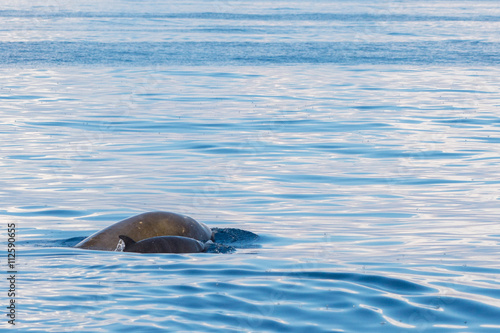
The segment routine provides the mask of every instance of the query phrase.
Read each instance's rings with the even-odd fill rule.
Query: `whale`
[[[160,236],[180,236],[190,238],[204,243],[209,240],[213,240],[214,236],[212,230],[205,224],[197,221],[190,217],[170,212],[157,211],[143,213],[123,220],[96,232],[75,245],[76,248],[107,251],[115,251],[120,240],[119,236],[125,236],[133,240],[138,243],[143,240]]]
[[[149,238],[136,242],[132,239],[124,235],[120,235],[119,238],[126,244],[122,252],[152,253],[191,253],[204,252],[206,248],[205,244],[195,239],[181,236],[160,236]]]

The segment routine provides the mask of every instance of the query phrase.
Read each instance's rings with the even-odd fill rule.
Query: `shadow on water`
[[[254,248],[259,246],[255,242],[260,238],[257,234],[244,230],[233,228],[212,228],[214,235],[214,242],[210,244],[206,252],[211,253],[231,253],[235,251],[239,248]],[[73,247],[87,237],[83,236],[79,236],[66,239],[48,240],[33,242],[28,242],[35,247]]]
[[[214,243],[209,246],[207,252],[212,253],[230,253],[234,252],[237,248],[254,248],[259,246],[254,243],[260,237],[256,234],[248,231],[234,228],[212,228],[214,235]]]

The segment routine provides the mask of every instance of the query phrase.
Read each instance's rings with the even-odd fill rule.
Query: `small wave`
[[[34,42],[0,42],[0,56],[3,65],[16,65],[20,64],[33,65],[123,65],[132,66],[155,65],[258,65],[281,64],[336,64],[353,65],[366,64],[443,65],[496,65],[499,55],[499,42],[441,41],[393,42],[382,43],[370,42],[252,42],[131,42],[126,43],[100,42],[32,41]]]

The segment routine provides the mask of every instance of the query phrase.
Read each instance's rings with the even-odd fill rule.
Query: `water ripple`
[[[112,331],[163,332],[496,332],[500,329],[499,180],[499,75],[500,14],[496,1],[393,1],[196,1],[28,1],[6,1],[0,11],[0,74],[2,81],[0,88],[0,215],[6,225],[16,225],[17,328],[30,332],[108,332]],[[213,228],[216,241],[205,254],[146,254],[93,251],[71,248],[86,236],[137,213],[163,209],[189,215]],[[3,317],[0,330],[9,326]]]

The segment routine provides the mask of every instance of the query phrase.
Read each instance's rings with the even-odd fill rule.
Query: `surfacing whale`
[[[125,219],[99,231],[88,237],[76,245],[77,248],[108,251],[115,251],[120,240],[119,236],[125,236],[139,243],[143,240],[160,236],[180,236],[190,238],[204,243],[209,240],[213,240],[213,234],[211,229],[207,226],[187,216],[169,212],[160,212],[150,212],[141,214]]]
[[[160,236],[149,238],[136,242],[129,237],[120,234],[119,238],[124,241],[125,245],[123,252],[152,253],[191,253],[204,252],[206,249],[205,244],[192,238],[177,236]]]

